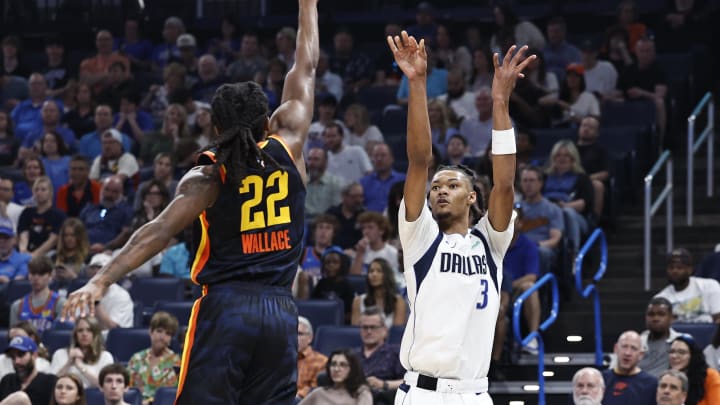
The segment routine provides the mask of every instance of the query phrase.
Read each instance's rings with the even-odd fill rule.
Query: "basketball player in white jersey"
[[[487,374],[490,362],[496,321],[499,308],[503,258],[513,236],[513,184],[515,173],[515,138],[508,111],[509,98],[520,72],[535,56],[524,58],[525,46],[516,53],[516,47],[510,48],[501,66],[498,53],[493,56],[495,70],[492,88],[493,106],[492,162],[494,186],[490,194],[487,214],[475,224],[469,224],[469,210],[478,197],[472,187],[474,172],[463,166],[440,167],[432,179],[428,207],[425,189],[428,167],[431,162],[431,142],[426,93],[426,72],[427,58],[423,40],[418,42],[403,31],[400,36],[386,38],[397,63],[409,80],[409,100],[407,153],[409,165],[398,217],[400,238],[404,252],[405,275],[411,311],[402,341],[400,358],[407,372],[395,400],[395,404],[411,405],[492,404],[488,391]]]

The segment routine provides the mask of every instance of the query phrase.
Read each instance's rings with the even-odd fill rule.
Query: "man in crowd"
[[[573,401],[574,405],[601,405],[605,389],[605,386],[602,374],[596,368],[587,367],[579,370],[575,373],[572,380],[573,388]]]
[[[720,323],[720,285],[717,280],[692,276],[693,272],[693,257],[687,249],[681,247],[675,249],[669,254],[667,264],[667,274],[670,284],[658,293],[655,297],[663,297],[672,303],[675,321],[684,322],[709,323]]]
[[[104,401],[104,405],[130,405],[124,401],[124,395],[129,388],[130,378],[129,373],[125,367],[120,364],[116,363],[104,367],[99,374],[98,380],[100,385],[100,389],[103,395]]]
[[[465,79],[464,72],[458,68],[449,70],[448,75],[447,93],[440,96],[437,99],[448,105],[452,110],[457,118],[462,121],[477,117],[478,111],[475,106],[475,94],[471,91],[467,91],[467,82]]]
[[[564,79],[566,66],[572,63],[581,63],[581,54],[579,49],[566,41],[566,36],[567,30],[565,20],[560,16],[555,16],[550,19],[547,24],[546,31],[548,41],[547,45],[543,48],[543,54],[548,71],[555,73],[559,82]]]
[[[343,185],[343,180],[333,174],[327,172],[327,150],[317,147],[313,147],[307,153],[306,158],[308,181],[306,186],[307,192],[305,207],[306,219],[311,219],[317,215],[323,213],[333,206],[340,203],[341,192]]]
[[[346,29],[339,29],[335,34],[333,40],[333,51],[329,61],[330,65],[330,70],[337,73],[343,80],[343,90],[345,94],[350,94],[365,86],[369,85],[373,77],[374,70],[372,60],[365,54],[354,49],[354,41],[352,33]]]
[[[245,81],[252,80],[256,72],[266,70],[268,63],[264,56],[260,53],[259,38],[257,33],[252,31],[246,31],[242,36],[240,44],[240,50],[237,59],[228,66],[227,73],[233,81]]]
[[[344,135],[345,131],[339,124],[331,123],[323,131],[323,139],[325,147],[328,152],[328,170],[342,179],[345,184],[358,181],[365,175],[370,173],[372,169],[372,165],[368,156],[364,148],[356,145],[344,145]]]
[[[12,222],[8,218],[0,217],[0,285],[6,284],[14,279],[26,279],[28,272],[28,264],[32,256],[26,253],[19,253],[15,248],[15,233]]]
[[[101,154],[102,148],[102,134],[112,128],[113,116],[113,109],[108,105],[102,104],[95,107],[94,119],[96,130],[87,134],[83,135],[79,142],[78,152],[83,155],[92,160]],[[131,150],[132,142],[128,135],[122,134],[122,139],[123,149],[128,151]]]
[[[674,370],[666,370],[661,375],[659,379],[656,396],[656,401],[658,405],[684,405],[687,397],[688,387],[688,380],[686,375],[682,372]]]
[[[56,207],[67,214],[68,217],[77,217],[86,204],[98,204],[100,195],[101,185],[99,182],[89,179],[90,164],[87,158],[83,155],[77,154],[72,157],[69,164],[69,182],[58,189],[56,199]]]
[[[595,116],[586,116],[581,120],[578,135],[577,148],[580,155],[582,167],[584,168],[592,183],[594,192],[594,213],[598,216],[602,215],[606,185],[609,178],[609,155],[607,149],[598,142],[600,122],[599,118]]]
[[[614,347],[614,353],[616,357],[616,364],[613,368],[603,371],[603,376],[606,388],[603,400],[603,405],[626,404],[652,404],[657,388],[657,381],[655,377],[642,370],[638,365],[644,353],[641,337],[634,331],[626,331],[620,335]]]
[[[47,84],[43,75],[39,73],[32,73],[28,79],[29,91],[29,97],[15,106],[10,115],[15,126],[15,131],[14,135],[21,143],[33,131],[42,126],[41,117],[41,108],[43,104],[48,98],[46,94],[47,88]]]
[[[55,375],[38,372],[35,366],[35,362],[37,358],[37,344],[28,336],[17,336],[11,340],[6,350],[5,354],[12,359],[15,372],[4,376],[0,382],[0,400],[8,403],[39,404],[49,404],[53,395],[54,388],[57,377]]]
[[[62,113],[60,106],[56,100],[47,100],[42,103],[40,111],[40,125],[29,132],[25,138],[19,151],[20,158],[23,159],[40,150],[42,137],[49,132],[55,132],[60,135],[68,150],[74,150],[76,145],[76,134],[70,129],[60,125],[60,120]]]
[[[131,209],[124,200],[122,179],[114,175],[105,179],[101,188],[99,204],[87,204],[78,217],[85,223],[92,253],[98,253],[109,250],[120,248],[126,239],[132,217]]]
[[[96,56],[89,58],[83,60],[80,65],[80,80],[92,87],[95,94],[97,94],[109,84],[109,69],[112,64],[116,62],[121,62],[124,66],[126,71],[130,71],[130,62],[125,56],[113,51],[113,37],[109,30],[101,30],[96,35],[95,43],[97,51]]]
[[[360,330],[362,345],[357,351],[362,364],[363,370],[373,394],[375,404],[391,405],[395,396],[395,392],[402,383],[405,371],[399,360],[399,346],[386,343],[388,332],[385,320],[385,315],[381,309],[377,307],[365,309],[360,318]]]
[[[351,183],[344,187],[341,193],[341,204],[328,209],[327,213],[334,216],[338,221],[340,225],[335,238],[335,243],[343,249],[350,249],[354,248],[356,243],[362,238],[362,233],[357,223],[357,219],[360,214],[365,211],[364,206],[364,194],[362,186],[358,183]]]
[[[637,365],[643,370],[657,378],[661,373],[669,368],[669,352],[672,341],[680,334],[671,327],[673,319],[672,308],[672,304],[666,298],[660,297],[655,297],[650,300],[645,313],[646,330],[641,333],[642,346],[645,350],[645,354]]]
[[[314,388],[318,386],[317,379],[318,374],[324,372],[328,357],[314,350],[311,345],[314,336],[312,325],[306,317],[298,316],[298,368],[297,391],[297,398],[302,399]]]
[[[312,123],[308,131],[308,136],[304,150],[306,152],[313,147],[323,147],[324,145],[323,135],[326,128],[332,124],[339,126],[342,130],[342,134],[346,133],[348,130],[341,120],[336,119],[336,114],[338,101],[332,94],[328,94],[316,101],[317,105],[317,116],[318,120]]]
[[[131,297],[127,290],[115,283],[109,286],[106,294],[95,307],[95,316],[99,321],[103,331],[116,328],[129,328],[133,326],[134,318],[134,305]],[[110,255],[103,253],[98,253],[93,256],[85,271],[85,277],[92,278],[104,266],[109,263],[112,259]]]
[[[64,297],[60,297],[57,292],[50,289],[49,285],[53,277],[53,264],[47,256],[38,256],[30,260],[28,267],[28,277],[31,287],[31,291],[23,297],[14,301],[11,306],[10,311],[10,320],[9,325],[14,325],[19,321],[29,321],[41,334],[45,331],[51,329],[55,320],[60,318],[65,299]]]
[[[126,186],[132,185],[137,186],[137,183],[132,184],[131,180],[139,173],[139,165],[137,160],[133,154],[128,150],[123,150],[123,135],[117,129],[109,129],[102,134],[101,154],[95,158],[90,169],[89,178],[98,181],[110,176],[116,176],[120,178]]]
[[[463,120],[459,128],[460,133],[466,137],[469,147],[468,153],[473,156],[484,155],[491,140],[492,120],[492,101],[490,88],[486,87],[481,87],[475,94],[475,101],[474,106],[476,110],[476,114]]]
[[[373,168],[373,171],[359,180],[365,192],[364,197],[365,205],[368,210],[383,213],[387,207],[389,192],[392,186],[396,183],[405,180],[405,174],[393,170],[394,157],[390,148],[386,143],[379,143],[374,145],[370,156]]]

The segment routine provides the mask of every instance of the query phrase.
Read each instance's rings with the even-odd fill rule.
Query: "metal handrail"
[[[595,284],[605,275],[607,267],[607,244],[605,236],[601,228],[597,228],[587,240],[577,255],[575,261],[575,279],[577,291],[584,299],[593,296],[594,306],[595,328],[595,363],[598,367],[602,366],[603,359],[601,317],[599,291]],[[583,288],[582,283],[582,263],[588,251],[598,240],[600,241],[601,255],[601,259],[598,269],[593,277],[593,282]]]
[[[713,168],[714,164],[713,160],[714,150],[714,103],[711,92],[707,92],[697,105],[688,119],[687,154],[687,225],[692,227],[694,210],[693,201],[694,197],[693,192],[694,187],[693,183],[694,179],[694,155],[707,139],[707,197],[713,197]],[[697,141],[694,140],[695,136],[695,121],[702,111],[704,107],[707,107],[707,123],[704,130],[699,135]]]
[[[538,405],[545,405],[544,358],[544,343],[540,332],[544,332],[550,325],[556,321],[559,309],[559,293],[557,279],[552,273],[548,273],[539,279],[532,287],[525,291],[515,300],[513,308],[513,329],[515,338],[524,348],[532,339],[536,339],[538,343],[538,383],[539,389],[538,394],[539,400]],[[527,298],[547,283],[551,283],[552,293],[552,306],[550,314],[546,320],[540,324],[538,330],[531,331],[524,339],[521,335],[520,321],[522,306]]]
[[[651,221],[652,217],[657,211],[662,203],[667,199],[666,208],[666,247],[668,253],[672,251],[673,245],[673,200],[672,196],[673,188],[673,163],[670,151],[666,150],[661,155],[644,180],[645,191],[644,212],[644,287],[645,291],[650,291],[651,253]],[[663,190],[654,202],[652,200],[652,181],[664,164],[666,168],[666,184]]]

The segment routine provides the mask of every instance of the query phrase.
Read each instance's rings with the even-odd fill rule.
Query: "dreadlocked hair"
[[[468,166],[461,164],[456,165],[440,165],[436,172],[444,170],[450,170],[459,172],[465,175],[470,183],[471,188],[476,194],[476,203],[470,206],[471,215],[474,222],[480,219],[485,208],[482,192],[476,184],[478,177],[477,173]]]
[[[228,179],[239,186],[248,169],[265,170],[268,166],[277,167],[277,162],[256,144],[264,138],[266,119],[268,115],[268,99],[261,87],[253,82],[222,84],[216,91],[211,102],[211,109],[212,123],[217,129],[219,133],[215,141],[202,150],[215,150],[216,164],[225,166]]]

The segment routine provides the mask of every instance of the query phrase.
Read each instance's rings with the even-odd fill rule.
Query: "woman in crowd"
[[[162,152],[155,156],[153,164],[153,177],[141,183],[138,187],[138,191],[135,195],[133,205],[133,209],[137,211],[142,207],[143,201],[141,197],[142,196],[142,192],[153,180],[164,184],[167,189],[171,200],[174,196],[178,182],[174,177],[174,161],[173,163],[172,153]]]
[[[541,30],[536,25],[529,21],[520,21],[518,17],[509,5],[505,4],[497,4],[493,9],[496,28],[496,33],[491,37],[490,44],[493,51],[503,49],[500,38],[500,32],[504,30],[509,32],[515,39],[514,43],[520,46],[526,45],[532,48],[536,48],[541,49],[545,46],[546,42]]]
[[[42,162],[48,176],[52,180],[53,189],[57,190],[68,182],[69,178],[69,174],[70,152],[62,137],[56,131],[48,131],[40,140],[40,153]]]
[[[0,166],[14,166],[17,162],[18,151],[20,146],[19,139],[15,138],[13,124],[10,116],[6,111],[0,110]]]
[[[195,124],[193,128],[192,135],[194,139],[201,148],[203,148],[209,144],[213,136],[214,132],[211,115],[211,109],[208,104],[202,103],[204,104],[197,109]]]
[[[71,129],[79,137],[96,130],[94,118],[95,103],[93,99],[91,88],[88,84],[80,82],[72,87],[67,93],[68,97],[72,100],[69,104],[66,102],[65,106],[75,106],[62,116],[62,123]]]
[[[173,62],[165,66],[163,70],[163,84],[150,86],[149,91],[141,103],[141,108],[150,112],[157,127],[161,125],[165,116],[165,112],[169,104],[168,97],[177,90],[186,86],[187,76],[187,70],[181,63]]]
[[[67,265],[71,265],[75,268],[82,268],[88,259],[89,249],[89,242],[86,229],[84,223],[77,218],[71,217],[65,220],[60,228],[59,235],[57,242],[54,260],[55,263],[62,263]]]
[[[39,157],[29,157],[22,162],[22,178],[14,183],[14,196],[13,201],[18,204],[27,206],[31,206],[35,204],[32,194],[32,186],[38,177],[45,175],[45,170],[42,161]]]
[[[126,235],[127,237],[138,229],[158,216],[170,202],[170,196],[167,187],[160,181],[152,178],[147,185],[141,190],[140,195],[141,205],[136,211]],[[162,253],[160,253],[144,263],[130,274],[134,277],[151,277],[160,265],[162,258]]]
[[[447,26],[441,24],[437,26],[435,37],[435,45],[433,49],[434,56],[436,59],[439,67],[449,70],[454,67],[460,69],[466,78],[470,75],[472,68],[472,57],[468,48],[464,46],[454,47],[452,38],[449,30]]]
[[[720,373],[716,370],[708,367],[703,353],[691,336],[687,334],[682,334],[672,342],[669,352],[669,364],[671,369],[684,372],[688,378],[688,384],[687,398],[684,405],[709,405],[720,404]]]
[[[69,373],[79,377],[84,387],[99,387],[98,376],[101,369],[105,366],[113,363],[113,356],[104,349],[104,343],[99,322],[94,317],[81,317],[75,323],[69,347],[58,349],[52,357],[51,368],[52,373],[57,375]]]
[[[322,278],[317,283],[311,295],[312,299],[338,299],[343,302],[345,314],[345,321],[349,323],[354,296],[354,290],[346,278],[350,265],[350,258],[339,248],[334,246],[325,250],[322,256],[321,263],[321,268]]]
[[[355,145],[363,147],[369,154],[375,144],[384,142],[383,135],[376,125],[371,125],[369,112],[366,107],[361,104],[352,104],[345,109],[344,118],[344,123],[349,131],[344,137],[344,143],[348,145]]]
[[[185,108],[179,104],[172,104],[167,107],[165,112],[161,129],[158,131],[147,134],[143,139],[140,150],[139,159],[145,164],[151,163],[157,154],[163,152],[171,152],[175,143],[180,139],[188,137],[189,133],[189,129],[187,123],[187,114]]]
[[[372,393],[366,383],[362,366],[356,354],[350,349],[340,349],[332,352],[326,365],[326,373],[329,378],[329,385],[312,390],[300,403],[300,405],[325,405],[329,404],[338,405],[373,405]]]
[[[569,123],[579,123],[585,117],[589,115],[600,116],[600,106],[596,97],[590,92],[586,91],[586,86],[584,76],[584,68],[581,64],[572,63],[566,67],[566,76],[561,86],[559,97],[550,94],[539,99],[539,104],[550,109],[554,116],[554,124],[557,125]]]
[[[458,131],[451,121],[450,116],[450,110],[446,104],[437,100],[432,100],[428,102],[428,111],[431,131],[431,135],[433,144],[438,150],[443,151],[446,149],[446,144],[451,136],[458,133]]]
[[[493,66],[491,58],[491,52],[485,48],[478,48],[473,51],[473,68],[470,78],[470,90],[474,92],[484,87],[491,87],[493,76]]]
[[[57,243],[57,238],[61,226],[66,217],[65,213],[54,207],[53,187],[50,179],[46,176],[41,176],[36,179],[33,185],[32,191],[33,199],[36,204],[35,206],[25,208],[19,217],[17,229],[18,239],[18,251],[22,253],[29,253],[35,256],[47,254],[50,250],[55,248]],[[39,227],[37,224],[43,224]]]
[[[151,347],[134,354],[128,362],[128,371],[130,375],[130,386],[137,388],[142,392],[144,404],[151,403],[158,388],[163,387],[175,387],[178,381],[175,369],[180,367],[180,356],[168,347],[178,329],[178,320],[172,315],[163,311],[158,311],[151,317],[149,334],[150,334]]]
[[[71,373],[58,376],[55,384],[51,400],[50,405],[86,405],[86,399],[83,385],[79,378]]]
[[[622,27],[615,27],[607,31],[606,40],[601,58],[605,59],[612,63],[615,68],[618,72],[623,72],[628,67],[635,63],[629,49],[629,41],[627,32]]]
[[[381,309],[385,315],[386,325],[389,329],[393,326],[401,326],[406,324],[407,309],[404,301],[397,291],[394,273],[389,263],[385,259],[379,258],[373,260],[369,266],[366,278],[367,284],[367,292],[354,298],[352,309],[351,325],[360,325],[360,316],[368,307],[375,306]]]

